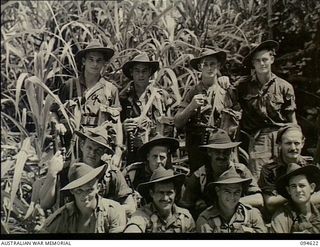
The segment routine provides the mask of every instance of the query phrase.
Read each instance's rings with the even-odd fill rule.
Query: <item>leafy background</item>
[[[50,144],[50,107],[53,102],[60,104],[64,115],[69,114],[55,94],[61,82],[72,76],[78,76],[77,66],[74,59],[74,54],[86,46],[91,39],[96,38],[117,52],[106,69],[105,77],[112,81],[121,89],[128,81],[121,73],[121,65],[135,55],[138,50],[145,50],[152,58],[160,61],[160,70],[155,74],[156,83],[161,87],[165,87],[174,97],[176,106],[180,103],[187,86],[197,83],[198,75],[188,65],[188,61],[199,54],[200,48],[209,47],[228,52],[228,61],[223,72],[233,80],[248,72],[241,67],[242,58],[247,54],[249,45],[268,39],[274,39],[281,43],[274,68],[275,73],[292,83],[296,93],[298,121],[302,126],[307,139],[304,153],[311,154],[315,152],[320,124],[319,110],[320,102],[319,76],[320,66],[320,2],[316,0],[137,0],[120,0],[118,1],[1,1],[1,168],[1,210],[2,232],[25,233],[33,231],[26,229],[35,222],[32,216],[30,221],[22,219],[30,204],[32,183],[46,171],[45,163],[52,155]]]

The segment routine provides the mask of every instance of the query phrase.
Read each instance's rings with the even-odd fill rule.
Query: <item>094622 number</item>
[[[319,246],[319,245],[318,241],[300,241],[300,246]]]

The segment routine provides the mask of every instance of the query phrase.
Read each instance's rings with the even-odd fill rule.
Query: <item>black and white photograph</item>
[[[106,240],[269,240],[300,240],[294,246],[319,245],[320,223],[320,2],[316,0],[122,0],[70,1],[1,0],[1,239],[15,239],[62,240],[58,243],[42,242],[35,245],[59,245],[70,246],[66,240]],[[0,245],[10,245],[9,241]]]

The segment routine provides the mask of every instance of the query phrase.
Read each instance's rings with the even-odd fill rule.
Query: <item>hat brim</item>
[[[85,134],[80,131],[76,130],[75,131],[74,130],[75,134],[84,139],[87,138],[104,147],[108,150],[108,154],[114,154],[114,151],[111,149],[112,148],[104,143],[98,141],[93,138],[92,137]]]
[[[137,187],[137,191],[144,197],[148,197],[149,193],[149,190],[150,186],[156,183],[163,182],[168,182],[172,181],[175,185],[175,186],[180,188],[183,184],[185,180],[185,174],[179,174],[169,177],[160,178],[155,180],[139,184]]]
[[[140,158],[144,159],[151,148],[151,147],[158,146],[165,146],[169,147],[170,152],[173,153],[179,148],[179,141],[173,138],[167,137],[162,137],[164,138],[155,139],[148,142],[142,145],[138,151],[138,154]]]
[[[81,60],[84,56],[86,53],[91,52],[96,52],[103,53],[107,61],[112,58],[114,54],[114,50],[110,48],[102,47],[98,48],[92,48],[84,49],[80,51],[75,55],[75,59],[77,63],[81,62]]]
[[[151,72],[150,77],[158,70],[159,66],[159,62],[157,61],[128,61],[122,66],[122,70],[125,76],[131,80],[133,79],[132,75],[131,74],[130,69],[136,64],[140,63],[148,65],[151,69]]]
[[[102,165],[104,166],[101,166],[88,173],[84,176],[80,177],[80,178],[75,180],[71,182],[61,189],[61,191],[66,190],[70,190],[81,186],[89,182],[95,178],[99,178],[101,174],[105,171],[106,167],[106,165]]]
[[[320,171],[318,167],[314,165],[308,165],[300,168],[282,176],[277,180],[276,184],[277,192],[282,196],[288,199],[291,198],[287,191],[286,187],[288,186],[289,180],[292,176],[301,175],[306,175],[310,183],[315,183],[316,185],[315,192],[319,190],[320,190]]]
[[[231,184],[242,184],[240,185],[244,186],[244,190],[246,190],[249,186],[252,181],[252,179],[250,178],[228,178],[230,179],[226,179],[222,181],[220,181],[212,182],[207,185],[207,190],[212,192],[217,185],[221,185],[226,184],[226,185]]]
[[[199,149],[207,149],[205,148],[212,149],[230,149],[236,147],[242,143],[240,142],[229,142],[231,143],[219,144],[210,144],[198,146],[201,148]]]
[[[221,66],[225,64],[227,55],[225,52],[221,51],[218,52],[206,55],[191,59],[190,62],[191,67],[196,70],[199,71],[200,71],[198,65],[202,60],[204,58],[212,56],[217,58],[221,65]]]
[[[253,49],[250,52],[244,59],[242,65],[248,68],[252,67],[251,61],[254,54],[259,51],[264,50],[269,50],[273,49],[277,50],[279,47],[279,43],[275,41],[271,40],[268,40],[263,42]]]

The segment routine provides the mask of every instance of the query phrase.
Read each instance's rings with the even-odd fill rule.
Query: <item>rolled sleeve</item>
[[[273,216],[271,222],[271,233],[290,233],[290,224],[289,219],[285,214],[285,212],[281,210],[282,211],[277,211]]]
[[[133,214],[128,222],[126,227],[129,227],[131,225],[135,225],[143,232],[145,232],[147,227],[147,219],[145,214],[139,210],[138,210]]]
[[[110,215],[110,226],[109,233],[118,233],[123,232],[124,228],[125,230],[126,222],[126,215],[124,209],[120,205],[117,207],[112,209]]]
[[[200,215],[197,220],[196,223],[196,231],[202,233],[212,233],[213,231],[213,229],[208,222],[206,218],[202,215]]]

